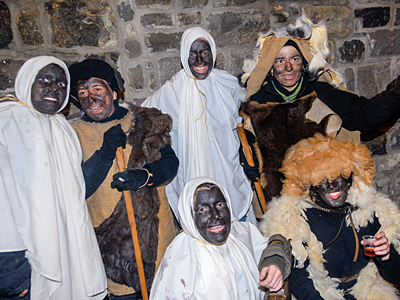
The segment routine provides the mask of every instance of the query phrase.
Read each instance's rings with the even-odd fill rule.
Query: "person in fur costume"
[[[312,137],[301,141],[290,148],[283,162],[282,171],[285,177],[281,197],[273,199],[269,204],[268,210],[263,216],[260,229],[264,236],[279,233],[291,240],[292,251],[295,262],[289,280],[292,293],[298,299],[323,299],[327,300],[352,299],[399,299],[396,290],[400,283],[400,212],[398,206],[386,196],[378,192],[374,187],[373,177],[375,173],[373,160],[369,151],[365,145],[349,141],[344,142],[318,134]],[[375,242],[375,258],[368,257],[362,252],[362,235],[374,235],[379,240]]]
[[[123,79],[117,71],[104,61],[96,59],[88,59],[69,67],[71,75],[71,93],[80,103],[85,113],[80,119],[72,122],[81,142],[83,150],[83,171],[87,187],[86,192],[87,202],[107,274],[110,299],[129,300],[137,299],[140,286],[131,234],[125,204],[120,192],[124,190],[130,190],[134,208],[145,273],[147,289],[150,289],[155,272],[166,248],[176,234],[172,213],[165,196],[162,184],[174,176],[178,167],[178,160],[171,146],[170,132],[172,125],[172,119],[158,110],[131,105],[127,109],[118,105],[118,96],[123,90]],[[125,147],[123,151],[127,171],[119,172],[115,156],[118,147]]]
[[[304,15],[297,19],[296,25],[290,24],[285,27],[270,30],[267,34],[260,37],[258,42],[259,46],[258,57],[256,61],[246,61],[247,75],[242,77],[246,82],[246,99],[260,103],[266,103],[270,102],[281,103],[289,102],[310,94],[315,91],[318,98],[342,119],[342,126],[348,130],[370,130],[387,120],[400,106],[400,76],[387,85],[386,90],[369,99],[357,95],[347,90],[344,85],[341,76],[330,67],[325,59],[329,53],[327,32],[323,22],[314,26]]]

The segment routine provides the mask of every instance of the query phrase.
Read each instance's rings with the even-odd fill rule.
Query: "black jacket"
[[[303,75],[303,83],[301,89],[296,98],[296,99],[311,94],[314,90],[317,94],[317,97],[338,115],[342,120],[342,126],[349,130],[370,130],[385,122],[400,106],[400,77],[392,81],[382,93],[378,94],[370,99],[365,98],[352,93],[340,90],[325,82],[309,81],[307,76]],[[285,103],[284,99],[277,93],[270,80],[266,85],[262,86],[258,92],[250,97],[250,101],[256,101],[262,104],[269,102],[278,102]]]

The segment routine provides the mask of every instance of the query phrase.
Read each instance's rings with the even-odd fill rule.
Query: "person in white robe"
[[[81,167],[82,157],[80,144],[77,135],[65,117],[59,113],[68,103],[70,78],[67,66],[59,59],[49,56],[39,56],[30,59],[23,64],[15,78],[15,96],[9,95],[0,101],[0,118],[1,122],[0,137],[0,208],[0,254],[5,255],[23,250],[31,268],[29,293],[32,300],[68,300],[103,299],[107,296],[106,287],[106,277],[95,234],[85,201],[85,185]]]
[[[172,146],[179,159],[179,168],[176,176],[171,183],[166,186],[166,193],[175,216],[178,218],[178,204],[179,196],[184,186],[189,180],[201,176],[209,177],[218,181],[227,189],[232,198],[233,219],[238,220],[246,217],[247,221],[256,224],[254,212],[251,204],[253,195],[250,182],[247,178],[239,161],[239,152],[240,142],[236,128],[237,124],[242,120],[238,113],[241,102],[245,99],[246,90],[239,85],[237,78],[224,71],[213,68],[217,54],[214,39],[207,31],[199,27],[193,27],[184,32],[181,41],[180,55],[183,68],[168,81],[156,92],[143,102],[142,106],[157,108],[171,116],[173,120],[173,127],[171,132]],[[210,49],[207,54],[210,59],[209,64],[205,63],[188,63],[195,53],[192,45],[201,40],[206,41]],[[198,60],[202,58],[205,52],[199,52]]]
[[[265,294],[265,286],[272,292],[278,291],[289,274],[291,266],[290,251],[284,248],[278,238],[273,242],[262,236],[258,229],[253,224],[246,222],[232,221],[231,197],[222,185],[209,178],[199,177],[188,182],[184,188],[179,200],[178,209],[183,230],[167,248],[153,283],[150,295],[150,300],[179,299],[234,299],[262,300]],[[280,235],[281,241],[286,239]]]

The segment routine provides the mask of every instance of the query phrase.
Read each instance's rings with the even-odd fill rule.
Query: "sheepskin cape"
[[[307,269],[315,287],[325,300],[335,300],[344,299],[343,290],[336,289],[340,279],[328,277],[328,273],[323,264],[323,246],[312,232],[305,218],[305,210],[313,207],[304,200],[309,200],[309,196],[290,196],[285,194],[279,198],[275,198],[268,206],[268,210],[264,215],[259,228],[265,237],[278,233],[291,240],[293,252],[296,262],[296,267],[302,268],[307,258],[311,261]],[[391,201],[388,197],[376,191],[373,186],[360,181],[358,184],[353,184],[349,191],[347,202],[360,208],[352,213],[353,223],[357,231],[373,219],[374,213],[378,218],[381,226],[381,231],[385,232],[388,239],[400,254],[400,212],[396,204]],[[361,271],[358,279],[352,290],[351,294],[357,299],[377,300],[382,299],[398,299],[395,288],[381,278],[373,260]],[[346,220],[346,226],[350,226],[350,221],[347,215]],[[303,243],[308,244],[306,248]]]

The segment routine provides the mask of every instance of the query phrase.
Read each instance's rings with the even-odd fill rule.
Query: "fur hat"
[[[326,59],[329,53],[327,35],[327,31],[323,21],[318,24],[313,24],[304,14],[296,20],[296,24],[290,24],[287,26],[270,30],[265,34],[260,35],[256,46],[255,57],[253,60],[245,60],[243,70],[245,73],[241,78],[243,83],[247,81],[247,92],[246,99],[257,92],[264,83],[266,77],[273,65],[275,58],[279,53],[282,47],[290,40],[294,42],[299,47],[296,47],[306,60],[308,65],[306,72],[310,75],[311,79],[316,79],[327,82],[337,87],[344,88],[342,85],[343,81],[342,77],[328,66]]]
[[[319,186],[324,178],[332,181],[341,175],[346,178],[353,175],[353,185],[362,182],[367,185],[371,185],[373,181],[373,177],[375,173],[374,162],[369,151],[366,146],[358,143],[354,143],[350,141],[344,142],[324,136],[318,132],[313,137],[302,140],[290,148],[286,154],[281,170],[285,177],[283,184],[282,194],[287,194],[301,196],[309,195],[309,189],[311,185]]]
[[[79,101],[76,92],[76,85],[79,80],[85,80],[94,77],[99,78],[104,80],[108,83],[112,90],[118,93],[124,91],[124,81],[120,73],[106,62],[102,60],[96,59],[86,59],[81,62],[72,64],[69,68],[69,71],[71,75],[71,89],[70,93],[73,98]]]

